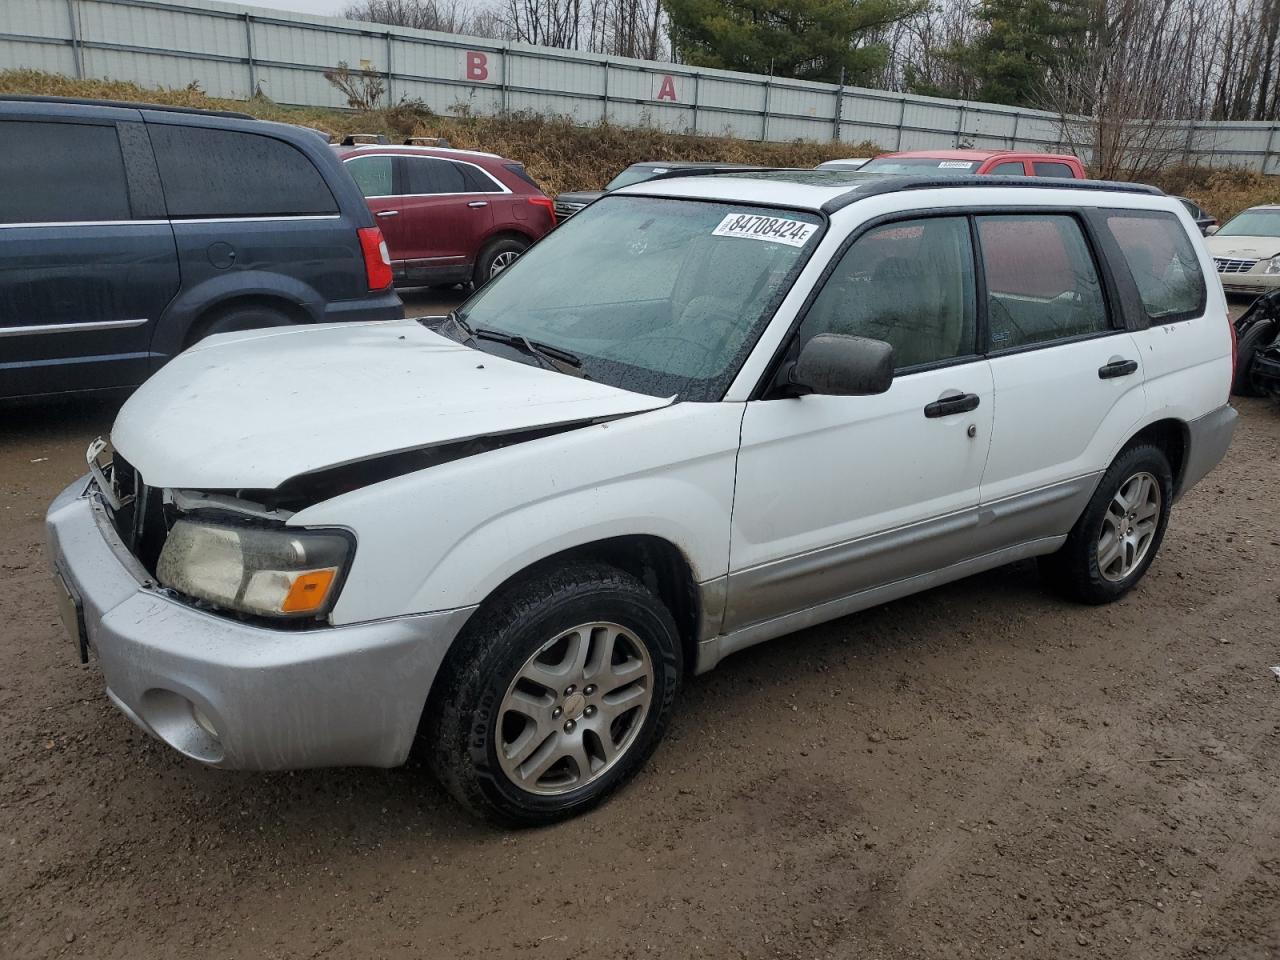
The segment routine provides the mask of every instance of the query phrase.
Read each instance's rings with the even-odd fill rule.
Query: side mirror
[[[1204,229],[1204,236],[1211,236],[1217,233],[1219,228],[1216,224],[1208,224]]]
[[[872,395],[886,392],[892,384],[894,372],[894,351],[890,344],[881,340],[838,334],[820,334],[813,337],[804,345],[796,362],[783,370],[779,386],[785,395],[796,396],[810,393],[839,396]]]

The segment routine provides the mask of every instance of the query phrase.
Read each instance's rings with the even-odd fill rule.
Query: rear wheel
[[[1152,444],[1137,444],[1122,451],[1105,474],[1062,548],[1054,554],[1040,559],[1040,568],[1047,581],[1067,596],[1084,603],[1099,604],[1117,600],[1136,585],[1155,558],[1167,526],[1173,494],[1172,471],[1164,451]]]
[[[1270,344],[1275,338],[1277,332],[1275,320],[1259,320],[1251,325],[1239,339],[1237,347],[1237,360],[1232,382],[1231,393],[1241,396],[1261,396],[1260,392],[1250,384],[1248,373],[1257,350]]]
[[[473,281],[476,289],[484,285],[516,261],[523,252],[531,245],[526,241],[510,237],[493,240],[483,249],[476,263]]]
[[[253,305],[234,306],[218,312],[196,325],[189,337],[186,346],[190,346],[205,338],[216,334],[264,328],[292,325],[295,320],[283,311],[268,306],[252,304]]]
[[[476,815],[507,825],[539,825],[563,819],[593,808],[641,767],[664,733],[680,680],[681,658],[677,632],[669,611],[640,581],[614,568],[594,563],[551,571],[522,582],[479,610],[458,641],[437,685],[439,693],[429,711],[423,732],[436,774],[459,801]]]

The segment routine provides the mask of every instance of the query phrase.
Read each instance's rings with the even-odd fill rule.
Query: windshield
[[[646,166],[633,166],[627,168],[606,184],[604,188],[606,192],[618,189],[622,187],[649,180],[663,173],[668,173],[670,168]]]
[[[697,401],[718,401],[816,244],[822,220],[816,213],[689,200],[607,195],[544,238],[457,311],[470,328],[510,334],[575,357],[589,378],[639,393]],[[529,360],[479,337],[474,345]]]
[[[860,168],[861,172],[914,175],[931,174],[945,176],[963,176],[975,173],[981,163],[975,160],[954,160],[938,158],[916,157],[874,158]]]
[[[1216,236],[1243,236],[1280,237],[1280,209],[1265,209],[1261,210],[1248,210],[1234,217],[1217,232]]]

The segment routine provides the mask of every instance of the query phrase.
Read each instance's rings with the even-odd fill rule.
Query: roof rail
[[[1112,181],[1022,177],[1005,177],[982,175],[936,177],[922,176],[895,176],[869,172],[859,175],[867,185],[856,187],[824,203],[821,208],[823,212],[830,214],[864,198],[902,191],[964,187],[1000,187],[1079,190],[1084,191],[1134,193],[1163,196],[1165,192],[1155,186]]]
[[[731,175],[747,173],[777,172],[801,168],[793,168],[770,166],[729,166],[719,165],[714,162],[709,162],[704,166],[698,166],[674,168],[648,178],[640,183],[648,183],[660,180],[694,176],[707,176],[719,174]]]
[[[354,133],[344,136],[339,144],[345,146],[366,145],[386,145],[390,144],[389,138],[381,134],[359,133]]]
[[[9,94],[0,96],[0,101],[17,102],[29,102],[111,107],[139,110],[145,110],[252,120],[257,119],[247,113],[130,101],[40,95]]]

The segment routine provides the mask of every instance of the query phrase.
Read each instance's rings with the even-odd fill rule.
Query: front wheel
[[[665,731],[681,675],[679,638],[669,611],[642,583],[613,567],[591,564],[551,571],[523,582],[480,610],[461,636],[441,677],[424,732],[436,773],[453,795],[473,813],[498,823],[523,826],[552,823],[593,808],[641,767]]]
[[[1125,449],[1105,472],[1094,494],[1059,551],[1040,560],[1041,573],[1054,586],[1072,599],[1091,604],[1107,603],[1120,598],[1138,583],[1156,556],[1168,522],[1173,494],[1172,470],[1164,450],[1151,444],[1138,444]]]
[[[508,237],[491,241],[482,251],[476,262],[473,281],[477,289],[484,285],[514,263],[524,251],[528,249],[529,243],[523,240]]]

